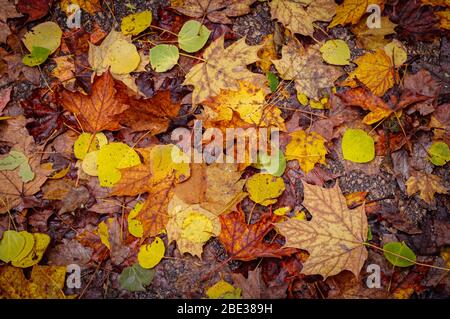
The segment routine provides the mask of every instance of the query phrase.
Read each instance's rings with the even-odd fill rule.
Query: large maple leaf
[[[234,17],[247,14],[251,11],[250,6],[257,0],[242,0],[238,1],[232,0],[186,0],[182,2],[182,5],[178,5],[174,2],[180,2],[172,0],[173,8],[181,13],[194,18],[201,18],[205,16],[212,22],[217,23],[229,24],[233,22],[227,17]]]
[[[316,100],[320,99],[320,94],[321,89],[332,87],[336,79],[342,75],[342,71],[337,67],[325,64],[323,61],[318,45],[311,46],[305,50],[295,42],[292,41],[282,48],[282,59],[278,60],[272,60],[281,77],[285,80],[294,80],[297,93],[301,93]]]
[[[336,4],[334,0],[312,0],[306,9],[301,3],[290,0],[273,0],[270,4],[272,18],[279,20],[283,25],[294,33],[299,33],[299,34],[312,36],[314,32],[314,21],[330,21],[336,12]]]
[[[262,46],[248,46],[245,42],[245,38],[240,39],[224,49],[224,35],[211,44],[204,52],[203,57],[206,61],[198,64],[191,68],[184,81],[183,85],[193,85],[194,87],[192,98],[192,104],[198,104],[210,97],[219,95],[222,89],[239,90],[240,86],[238,81],[243,81],[254,84],[257,87],[264,87],[266,81],[264,75],[253,73],[247,69],[247,65],[255,62],[259,60],[257,53]]]
[[[99,132],[103,130],[118,130],[120,127],[118,120],[115,115],[122,113],[128,106],[120,102],[116,97],[116,90],[114,86],[114,80],[109,72],[105,72],[102,76],[95,78],[92,88],[92,94],[88,96],[78,92],[74,93],[66,90],[61,93],[61,103],[63,107],[76,115],[81,124],[83,129],[88,132]]]
[[[183,163],[177,164],[172,162],[171,157],[173,145],[157,145],[148,150],[143,150],[149,154],[144,155],[144,163],[127,169],[121,170],[121,180],[114,187],[111,195],[122,196],[134,196],[148,192],[148,196],[139,212],[134,219],[141,222],[145,236],[155,236],[164,230],[169,219],[167,208],[169,203],[173,196],[175,184],[183,181],[189,177],[190,173],[189,164]]]
[[[220,220],[222,229],[218,238],[225,247],[230,257],[235,260],[240,260],[247,261],[255,259],[259,257],[280,257],[290,255],[296,251],[295,249],[287,249],[276,243],[265,243],[263,240],[266,234],[273,229],[273,222],[277,220],[277,215],[265,216],[258,222],[250,225],[246,223],[243,211],[235,211],[228,214],[220,216]]]
[[[344,270],[348,270],[358,276],[368,255],[364,244],[367,239],[368,225],[363,205],[350,211],[346,204],[346,200],[337,184],[332,188],[328,189],[303,183],[304,187],[304,199],[303,204],[313,216],[311,221],[292,219],[276,224],[276,228],[286,239],[286,247],[293,247],[309,251],[309,256],[303,266],[302,273],[308,275],[320,274],[325,278],[335,275]]]

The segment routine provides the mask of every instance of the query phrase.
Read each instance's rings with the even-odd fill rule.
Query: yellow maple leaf
[[[395,75],[395,68],[391,59],[381,47],[373,53],[368,53],[358,58],[354,61],[359,67],[349,74],[348,78],[344,81],[343,85],[354,87],[358,86],[358,82],[354,79],[356,78],[361,82],[366,85],[369,90],[374,94],[378,96],[383,96],[386,92],[389,89],[394,85]]]
[[[340,25],[344,26],[348,24],[354,24],[358,23],[361,18],[366,12],[369,5],[374,4],[381,6],[384,4],[384,0],[345,0],[342,4],[337,7],[336,11],[336,15],[331,23],[330,22],[329,29],[335,26]]]
[[[434,201],[434,197],[435,193],[447,194],[448,190],[444,186],[440,177],[436,175],[424,173],[417,170],[406,182],[408,197],[416,193],[416,192],[420,192],[420,198],[424,200],[426,203],[430,204]]]
[[[266,91],[250,83],[239,81],[239,90],[221,90],[220,95],[205,100],[201,105],[206,106],[205,111],[206,116],[211,120],[218,121],[231,121],[233,117],[233,112],[237,112],[242,120],[247,123],[256,125],[262,127],[266,127],[273,126],[285,130],[284,120],[281,116],[281,111],[276,107],[266,102],[265,99]]]
[[[313,0],[309,2],[307,7],[303,4],[289,0],[274,0],[270,2],[271,14],[272,18],[279,20],[283,25],[294,33],[299,33],[299,34],[312,36],[314,32],[314,28],[313,21],[330,21],[335,14],[336,10],[336,5],[334,0]]]
[[[308,133],[302,130],[298,130],[291,133],[291,140],[286,148],[285,156],[287,160],[297,160],[302,170],[307,173],[313,169],[316,163],[325,164],[325,156],[327,152],[325,145],[325,139],[320,135],[314,132]]]
[[[440,20],[440,27],[447,30],[450,30],[450,9],[448,9],[444,11],[440,11],[435,13],[438,17]]]
[[[306,275],[319,274],[326,278],[337,274],[344,270],[349,270],[357,277],[367,258],[368,254],[364,244],[367,239],[368,229],[367,220],[363,205],[350,211],[346,204],[346,200],[337,184],[332,188],[324,188],[303,183],[304,189],[304,199],[302,205],[308,209],[312,216],[312,221],[291,219],[275,224],[275,228],[286,238],[286,247],[292,247],[308,251],[309,257],[303,265],[302,273]]]
[[[198,64],[191,68],[182,85],[190,85],[194,86],[192,98],[192,104],[198,104],[210,97],[219,95],[222,89],[235,90],[239,90],[239,80],[245,79],[245,81],[253,84],[257,87],[263,88],[266,87],[266,79],[264,75],[253,73],[248,70],[246,66],[259,60],[257,53],[262,46],[248,46],[245,42],[245,37],[224,48],[224,36],[222,36],[205,49],[203,56],[205,62]]]

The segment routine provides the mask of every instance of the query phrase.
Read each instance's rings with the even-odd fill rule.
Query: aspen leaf
[[[49,55],[56,51],[56,49],[60,46],[62,34],[62,30],[60,28],[56,23],[48,21],[43,23],[39,24],[32,29],[26,33],[23,39],[23,43],[30,52],[33,52],[33,47],[45,48],[49,51]]]
[[[194,20],[190,20],[185,23],[178,34],[178,42],[181,49],[187,52],[191,53],[199,51],[207,42],[211,32],[207,27],[203,25],[199,22]]]
[[[104,246],[105,245],[110,251],[111,249],[111,245],[109,239],[109,232],[108,227],[105,221],[101,221],[98,226],[97,233],[100,238],[100,240]],[[109,218],[110,220],[113,218]]]
[[[221,228],[219,221],[217,220],[217,216],[199,206],[198,204],[188,204],[184,202],[176,196],[174,196],[168,205],[169,221],[166,228],[169,240],[169,242],[176,241],[178,248],[182,254],[187,253],[200,258],[203,251],[203,245],[213,236],[218,236],[220,232]]]
[[[74,144],[74,154],[77,159],[83,160],[87,154],[93,151],[99,150],[102,146],[108,143],[107,137],[102,133],[97,133],[94,138],[91,133],[81,133],[78,137]]]
[[[428,149],[429,158],[432,163],[437,166],[442,166],[446,164],[446,163],[450,161],[450,152],[449,148],[447,144],[443,142],[434,142]]]
[[[447,194],[447,190],[443,185],[441,177],[431,174],[423,173],[417,170],[406,182],[407,191],[408,197],[420,191],[420,198],[424,200],[426,203],[430,204],[434,201],[434,197],[435,193]]]
[[[285,156],[287,160],[297,160],[302,170],[307,173],[313,169],[316,163],[325,164],[325,156],[327,152],[325,145],[325,139],[321,136],[315,132],[307,133],[303,130],[299,130],[291,133],[291,140],[286,147]]]
[[[207,295],[209,299],[240,299],[241,297],[241,290],[240,288],[236,288],[227,282],[223,280],[220,280],[215,284],[207,289],[206,294]]]
[[[35,175],[29,163],[26,155],[21,152],[15,150],[11,150],[9,154],[5,157],[0,160],[0,171],[5,170],[14,170],[19,166],[19,175],[22,181],[25,183],[32,181],[34,179]]]
[[[350,73],[346,81],[342,84],[347,86],[355,87],[359,84],[353,79],[356,78],[368,87],[368,89],[374,94],[378,96],[383,96],[394,84],[394,79],[395,69],[391,59],[381,47],[373,53],[367,53],[364,55],[355,59],[354,61],[358,66],[355,70]]]
[[[123,18],[121,24],[121,30],[124,35],[137,35],[143,31],[151,25],[152,17],[152,13],[150,10],[146,10],[138,13],[131,14]]]
[[[139,238],[143,237],[143,226],[141,222],[134,218],[138,215],[141,210],[143,206],[143,202],[138,202],[130,212],[127,219],[128,221],[128,231],[134,236]]]
[[[152,281],[154,277],[155,273],[155,269],[146,269],[142,267],[137,263],[125,268],[119,276],[118,280],[121,288],[132,292],[139,291],[145,291],[145,286],[148,286]]]
[[[22,260],[31,253],[35,245],[35,238],[33,234],[26,231],[22,231],[18,233],[25,239],[25,244],[23,248],[19,254],[12,261],[13,266],[16,262],[20,262]]]
[[[165,248],[164,243],[159,237],[156,237],[151,244],[142,245],[139,250],[138,257],[139,264],[142,268],[147,269],[154,268],[161,260],[164,256],[165,252]]]
[[[25,238],[18,232],[12,230],[8,230],[3,233],[3,237],[0,241],[0,260],[6,263],[11,261],[15,259],[20,254],[26,243]]]
[[[389,242],[383,246],[384,252],[383,252],[386,259],[393,265],[399,267],[408,267],[414,265],[416,260],[416,256],[412,250],[403,242]]]
[[[90,176],[98,176],[98,157],[99,151],[97,150],[98,151],[93,151],[87,154],[82,162],[82,166],[81,166],[84,172]]]
[[[258,152],[258,162],[255,164],[253,166],[261,170],[262,172],[270,174],[274,176],[282,176],[285,170],[286,166],[286,161],[285,157],[283,153],[279,148],[273,154],[269,155],[265,152]]]
[[[120,169],[131,167],[141,164],[138,154],[126,144],[119,142],[114,142],[102,146],[99,151],[97,160],[98,174],[101,186],[106,187],[111,187],[119,181],[121,177]]]
[[[257,203],[262,205],[267,206],[276,202],[278,197],[282,194],[285,189],[284,182],[282,178],[267,174],[258,173],[249,178],[246,183],[246,187],[249,194],[250,199]]]
[[[335,65],[348,65],[350,60],[350,50],[346,42],[342,40],[336,39],[338,40],[328,40],[319,48],[323,58],[327,63]]]
[[[157,72],[164,72],[169,70],[178,63],[179,55],[179,51],[177,47],[173,45],[164,44],[160,44],[150,49],[150,63],[153,69]]]
[[[224,36],[222,36],[209,45],[203,53],[203,58],[207,61],[196,65],[188,72],[182,85],[190,85],[194,86],[192,99],[192,103],[196,105],[211,97],[219,95],[222,89],[235,90],[239,90],[239,81],[245,79],[246,82],[251,83],[255,86],[264,89],[266,80],[264,75],[253,73],[248,70],[246,66],[259,60],[257,53],[262,46],[248,46],[245,42],[245,38],[239,40],[224,49]]]
[[[344,270],[350,270],[357,278],[368,255],[364,244],[367,240],[368,224],[363,205],[353,210],[348,209],[345,199],[337,183],[333,188],[324,188],[303,183],[304,189],[304,199],[302,204],[312,214],[312,220],[289,219],[283,222],[275,224],[276,230],[286,238],[286,247],[292,247],[308,251],[309,257],[303,264],[302,273],[306,275],[319,274],[326,278],[337,274]]]
[[[44,48],[33,46],[31,53],[25,56],[24,57],[22,61],[24,64],[31,67],[42,64],[44,62],[45,62],[50,54],[50,50],[46,48]]]
[[[275,212],[272,212],[276,215],[280,216],[284,216],[291,211],[291,207],[287,207],[289,206],[285,207],[281,207],[273,211]]]
[[[344,159],[349,160],[353,162],[360,163],[364,163],[369,162],[373,160],[375,156],[375,151],[374,142],[373,138],[364,131],[360,129],[347,129],[343,136],[342,143],[342,150]]]
[[[50,242],[50,238],[47,234],[41,233],[31,233],[34,238],[34,245],[31,251],[24,257],[20,259],[16,259],[12,261],[12,266],[23,268],[27,268],[37,264],[42,259],[45,252]]]

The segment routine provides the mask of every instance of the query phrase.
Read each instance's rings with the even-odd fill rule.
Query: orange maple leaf
[[[128,106],[120,102],[116,97],[116,90],[114,87],[114,80],[109,72],[105,72],[102,76],[95,78],[92,88],[92,94],[88,96],[78,92],[74,93],[66,90],[62,92],[61,99],[61,103],[64,108],[74,113],[77,117],[82,127],[85,131],[94,133],[104,130],[117,130],[121,127],[115,115],[122,113]]]

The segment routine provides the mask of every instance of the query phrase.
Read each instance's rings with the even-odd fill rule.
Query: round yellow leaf
[[[35,240],[33,234],[26,231],[22,231],[18,233],[25,239],[25,244],[20,254],[13,259],[12,262],[18,262],[20,261],[28,255],[33,249],[35,244]]]
[[[364,163],[372,161],[375,156],[374,139],[363,130],[359,129],[348,129],[344,134],[342,141],[342,150],[344,159],[354,162],[359,163]]]
[[[61,41],[62,31],[58,24],[48,21],[50,22],[45,22],[38,25],[25,34],[23,41],[27,49],[31,52],[34,47],[47,48],[52,54],[60,45]]]
[[[3,237],[0,241],[0,260],[6,263],[10,261],[15,259],[21,252],[25,245],[25,238],[17,232],[13,230],[8,230],[3,233]]]
[[[83,160],[87,153],[98,150],[99,148],[108,143],[107,137],[102,133],[97,133],[93,139],[92,134],[88,133],[81,133],[77,139],[74,144],[74,154],[77,159]]]
[[[111,187],[120,180],[121,176],[120,169],[131,167],[140,164],[140,159],[138,154],[130,147],[126,144],[119,142],[114,142],[101,147],[99,151],[97,160],[98,174],[100,185],[104,187]]]
[[[250,199],[257,203],[262,205],[267,206],[276,202],[278,197],[282,194],[285,189],[284,180],[280,177],[276,177],[272,175],[259,173],[254,175],[246,181],[246,185],[249,195]]]
[[[209,288],[207,289],[206,294],[207,295],[209,299],[233,299],[240,298],[241,296],[241,290],[240,288],[236,288],[227,282],[223,280],[221,280]]]
[[[47,234],[41,233],[32,233],[34,240],[34,244],[33,248],[28,255],[21,259],[22,260],[12,261],[12,266],[23,268],[27,268],[37,264],[42,258],[50,242],[50,238]]]
[[[129,42],[124,39],[119,39],[113,42],[106,53],[103,63],[111,67],[111,72],[117,74],[127,74],[135,70],[138,66],[140,62],[140,56],[136,48],[133,44]]]
[[[346,42],[342,40],[328,40],[320,49],[323,58],[327,63],[335,65],[348,65],[350,61],[350,50]]]
[[[82,163],[82,168],[85,173],[91,176],[98,176],[98,170],[97,165],[98,155],[99,151],[94,151],[87,154],[86,155]]]
[[[395,67],[399,67],[404,64],[407,60],[407,54],[406,50],[404,46],[400,41],[396,40],[395,40],[385,45],[384,50],[386,53],[392,60],[395,66]]]
[[[121,24],[121,30],[124,35],[136,35],[140,33],[150,26],[152,19],[152,14],[150,10],[145,10],[145,11],[129,15],[123,18]]]
[[[154,241],[150,244],[148,244],[141,246],[138,255],[138,259],[140,266],[146,269],[154,268],[161,260],[164,256],[165,250],[164,242],[157,236]]]
[[[213,232],[213,223],[208,217],[203,214],[196,212],[190,212],[183,220],[182,228],[181,237],[195,243],[203,243],[207,241],[211,236]]]
[[[130,212],[127,219],[128,221],[128,229],[131,235],[132,235],[139,238],[143,237],[143,227],[142,222],[136,219],[135,219],[141,210],[143,206],[143,202],[137,202],[135,206]]]
[[[103,221],[99,223],[97,231],[98,234],[102,243],[109,249],[111,249],[111,246],[109,240],[109,232],[108,227],[105,221]]]

